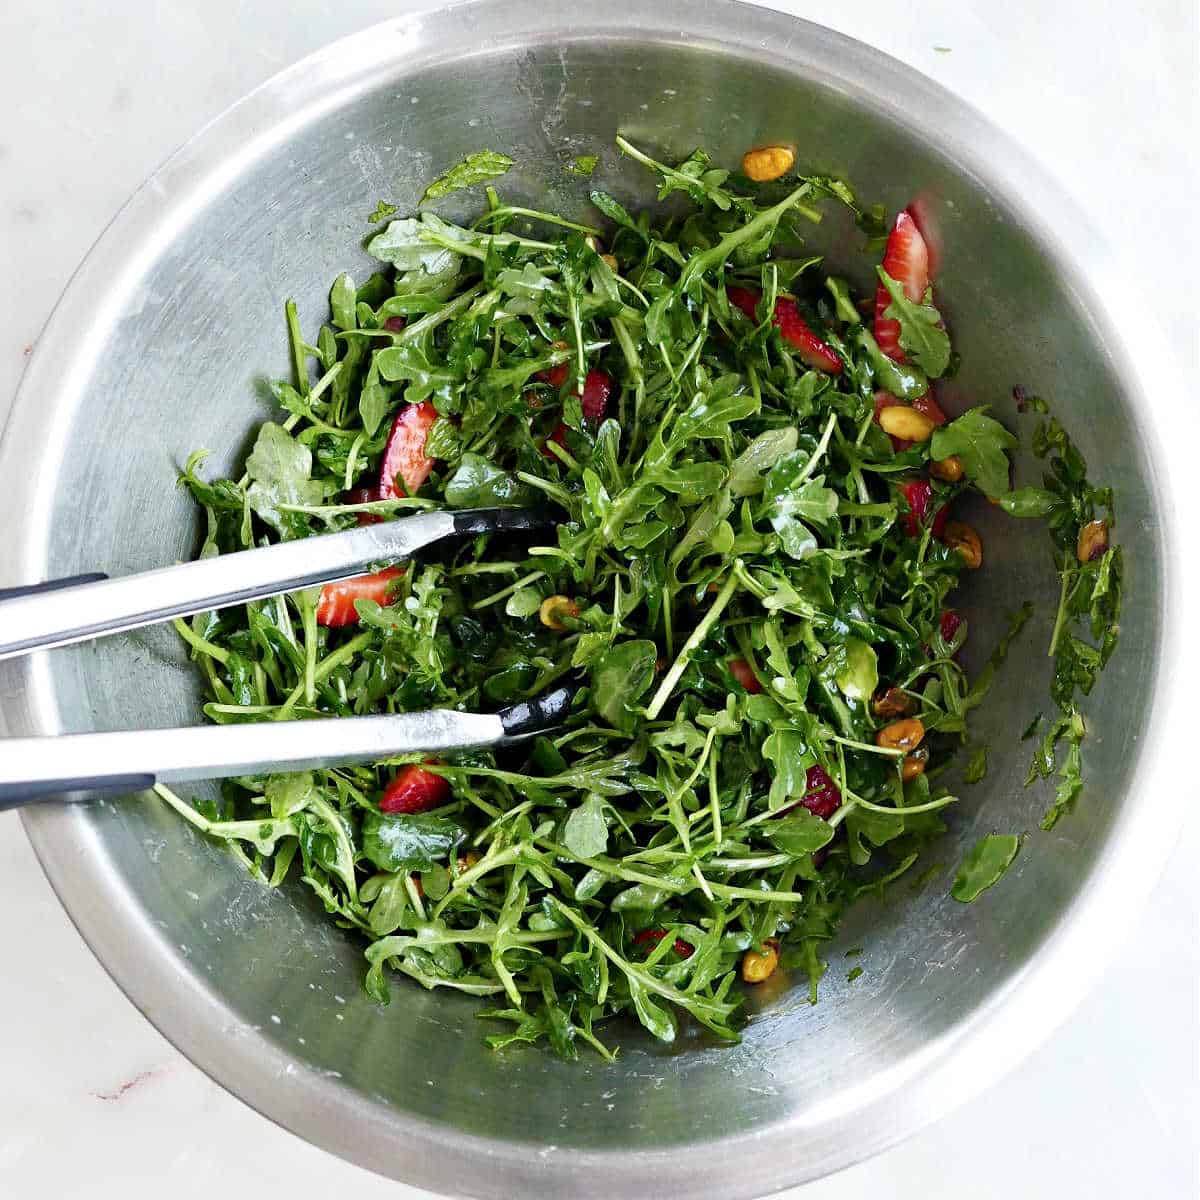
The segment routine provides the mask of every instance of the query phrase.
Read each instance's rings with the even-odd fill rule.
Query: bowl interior
[[[499,36],[470,44],[463,30],[434,42],[404,23],[316,63],[258,100],[248,142],[194,153],[187,180],[165,174],[170,214],[97,304],[77,371],[50,414],[26,556],[48,578],[98,568],[122,574],[189,557],[197,547],[197,517],[174,475],[194,447],[211,446],[210,473],[233,471],[255,425],[272,414],[262,380],[288,373],[281,302],[295,297],[305,329],[316,332],[330,279],[342,269],[366,277],[366,217],[380,198],[411,210],[432,174],[483,146],[509,152],[518,164],[500,184],[507,199],[575,214],[586,209],[588,187],[603,187],[634,207],[653,201],[649,178],[612,148],[616,131],[669,157],[701,145],[730,167],[751,144],[793,141],[802,167],[840,175],[893,212],[920,191],[938,199],[945,247],[938,290],[963,366],[943,392],[948,410],[985,402],[1027,441],[1034,418],[1017,416],[1010,395],[1015,383],[1049,399],[1101,479],[1115,483],[1122,529],[1153,529],[1149,474],[1117,369],[1099,348],[1086,306],[1041,239],[952,145],[933,145],[884,103],[809,61],[761,56],[745,43],[651,35]],[[250,1060],[223,1067],[216,1041],[264,1043],[274,1051],[273,1112],[288,1122],[315,1077],[327,1133],[304,1131],[382,1170],[436,1184],[437,1165],[405,1150],[406,1128],[469,1146],[473,1136],[504,1144],[532,1192],[544,1187],[546,1158],[693,1147],[787,1123],[794,1160],[747,1177],[746,1193],[815,1173],[847,1154],[832,1143],[836,1122],[920,1072],[1020,977],[1104,856],[1127,791],[1155,674],[1161,566],[1158,539],[1127,540],[1129,591],[1121,647],[1093,701],[1087,804],[1050,834],[1036,831],[1049,791],[1022,787],[1029,746],[1019,735],[1048,698],[1047,636],[1058,593],[1044,530],[979,506],[987,561],[960,604],[983,654],[1004,628],[1005,613],[1029,598],[1038,606],[977,722],[976,741],[991,746],[989,774],[950,815],[936,877],[863,902],[833,945],[819,1005],[784,978],[759,989],[743,1044],[723,1050],[694,1039],[667,1049],[624,1029],[618,1062],[561,1063],[543,1049],[485,1050],[475,1002],[396,980],[391,1007],[379,1008],[361,993],[362,947],[331,925],[301,884],[269,892],[150,798],[88,804],[70,816],[121,902],[140,924],[157,973],[173,972],[197,1000],[193,1021],[152,1008],[148,1014],[235,1089]],[[169,627],[54,653],[27,680],[43,722],[74,730],[175,725],[199,720],[197,678]],[[988,831],[1031,832],[1010,875],[970,907],[948,899],[949,880],[965,848]],[[812,245],[864,284],[873,266],[850,223],[833,220],[812,232]],[[511,1196],[516,1185],[481,1168],[441,1186]],[[563,169],[582,153],[601,156],[590,182]],[[452,216],[472,211],[474,195],[445,204]],[[1018,480],[1037,482],[1037,463],[1023,459]],[[127,970],[118,978],[139,999],[138,979]]]

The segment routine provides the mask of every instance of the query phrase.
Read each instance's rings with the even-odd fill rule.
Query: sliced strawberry
[[[582,394],[577,392],[571,393],[580,397],[581,407],[584,421],[596,426],[606,417],[612,388],[611,379],[607,373],[597,370],[592,370],[587,373]],[[567,425],[561,422],[546,441],[552,441],[566,448]],[[557,458],[554,452],[543,446],[542,453],[548,457]]]
[[[925,243],[927,252],[929,272],[931,279],[936,279],[940,273],[943,254],[943,242],[940,229],[940,219],[941,203],[934,194],[927,192],[917,194],[907,207],[907,211],[914,221]]]
[[[355,624],[360,620],[354,603],[359,599],[371,599],[382,605],[386,602],[389,589],[393,581],[404,573],[401,567],[391,567],[374,574],[357,577],[322,586],[317,609],[317,624],[328,627],[340,627]]]
[[[581,406],[584,419],[599,424],[607,414],[608,403],[611,393],[611,380],[607,373],[597,370],[587,372],[581,398]]]
[[[949,643],[954,637],[962,622],[960,617],[953,610],[947,610],[941,613],[939,621],[939,631],[943,641]]]
[[[780,330],[782,337],[796,349],[801,360],[814,369],[835,375],[842,373],[843,366],[841,361],[833,350],[810,329],[801,317],[795,300],[781,296],[776,303],[773,322]]]
[[[346,504],[358,504],[376,501],[381,498],[377,487],[360,486],[346,493],[345,500]],[[357,525],[362,526],[384,522],[384,517],[376,514],[365,512],[355,514]]]
[[[749,694],[760,694],[764,689],[751,667],[744,659],[737,658],[729,661],[728,665],[731,675]]]
[[[730,302],[742,311],[749,320],[757,322],[758,318],[756,310],[761,293],[751,289],[737,286],[726,287],[726,294]]]
[[[647,929],[639,932],[632,938],[634,945],[646,945],[653,949],[666,935],[666,931],[662,929]],[[689,958],[694,952],[694,947],[682,939],[677,937],[674,941],[672,949],[680,958]]]
[[[882,264],[884,271],[900,284],[906,297],[912,302],[921,302],[930,283],[929,250],[918,226],[909,212],[903,211],[898,215],[887,242]],[[874,335],[881,351],[899,363],[907,361],[899,342],[900,328],[899,322],[885,317],[884,313],[891,303],[891,297],[881,281],[877,287],[875,302]]]
[[[792,297],[780,296],[776,301],[772,322],[779,330],[783,339],[796,349],[801,360],[811,367],[829,374],[840,374],[844,366],[834,351],[812,331],[800,315],[796,301]],[[756,310],[761,294],[750,289],[738,287],[726,288],[728,299],[751,320],[757,320]]]
[[[432,472],[435,460],[425,456],[425,446],[429,431],[439,416],[433,402],[425,401],[419,404],[409,404],[397,414],[385,447],[379,485],[379,499],[390,499],[414,495]]]
[[[385,790],[379,802],[380,811],[386,813],[412,814],[425,812],[444,804],[450,799],[451,787],[446,779],[415,764],[410,764],[403,767],[394,777]]]

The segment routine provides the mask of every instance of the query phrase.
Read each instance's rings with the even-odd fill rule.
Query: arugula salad
[[[936,299],[936,246],[918,208],[887,219],[835,179],[796,175],[789,147],[755,148],[731,174],[699,151],[673,166],[618,138],[617,146],[656,178],[661,209],[633,214],[602,190],[592,191],[595,225],[505,203],[492,185],[512,163],[492,150],[471,157],[430,185],[425,201],[485,183],[483,211],[469,226],[379,203],[367,249],[381,267],[367,279],[333,281],[328,319],[310,341],[286,304],[294,378],[274,384],[280,419],[261,426],[241,479],[206,480],[198,451],[180,477],[206,514],[205,556],[443,507],[548,504],[562,519],[554,536],[479,535],[349,581],[176,623],[205,679],[213,722],[246,722],[447,708],[489,711],[583,677],[569,720],[521,747],[226,782],[218,799],[188,802],[159,786],[161,797],[271,887],[297,877],[320,898],[331,919],[366,942],[368,993],[385,1003],[396,975],[481,997],[489,1045],[546,1040],[559,1055],[616,1052],[609,1018],[624,1013],[667,1042],[685,1017],[736,1041],[746,988],[781,972],[807,981],[815,1002],[827,944],[855,899],[925,870],[920,855],[962,801],[944,781],[976,782],[987,770],[986,752],[967,747],[969,723],[1031,608],[1012,613],[1007,634],[974,676],[958,660],[970,630],[953,603],[962,573],[988,568],[980,534],[956,514],[970,491],[1048,527],[1061,593],[1052,640],[1054,717],[1034,721],[1031,779],[1056,778],[1046,828],[1078,799],[1086,727],[1079,705],[1116,646],[1121,553],[1110,541],[1112,494],[1089,485],[1085,462],[1042,402],[1017,390],[1018,408],[1037,414],[1032,447],[1047,463],[1042,487],[1010,488],[1010,457],[1018,438],[984,406],[948,418],[936,386],[958,366]],[[874,295],[858,296],[805,247],[812,227],[832,205],[850,209],[879,263]],[[1020,849],[1015,833],[986,836],[958,868],[951,894],[968,902],[998,880]],[[596,157],[566,168],[589,176]]]

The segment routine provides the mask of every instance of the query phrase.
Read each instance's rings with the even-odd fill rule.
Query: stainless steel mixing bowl
[[[258,380],[287,372],[280,302],[294,295],[309,330],[321,318],[328,281],[342,268],[365,274],[364,219],[381,196],[409,209],[433,173],[483,146],[509,151],[518,163],[502,186],[514,200],[582,211],[589,183],[562,169],[575,153],[601,154],[595,182],[634,204],[650,200],[650,182],[610,148],[615,131],[679,155],[701,143],[727,165],[755,142],[794,140],[801,164],[844,176],[894,210],[919,190],[942,197],[946,248],[939,292],[964,360],[949,403],[987,402],[1015,426],[1009,391],[1016,382],[1051,399],[1102,480],[1115,482],[1130,579],[1121,647],[1091,703],[1087,793],[1078,811],[1049,834],[1035,831],[1048,794],[1021,786],[1027,750],[1015,739],[1046,697],[1046,636],[1056,594],[1043,530],[982,512],[987,563],[964,606],[984,647],[1019,600],[1037,601],[1039,617],[1014,652],[982,720],[993,769],[958,810],[937,859],[950,868],[982,832],[1033,830],[1009,876],[970,907],[948,899],[948,876],[861,907],[829,955],[832,964],[817,1008],[783,979],[755,993],[755,1015],[739,1048],[661,1047],[625,1030],[619,1061],[563,1064],[537,1048],[486,1052],[474,1001],[398,982],[391,1008],[377,1008],[360,991],[361,947],[330,925],[300,885],[270,893],[149,797],[30,810],[26,826],[53,883],[87,941],[134,1002],[186,1055],[247,1102],[317,1144],[374,1169],[436,1190],[482,1196],[754,1196],[833,1170],[895,1141],[997,1077],[1066,1013],[1154,876],[1180,801],[1180,619],[1171,441],[1158,435],[1155,398],[1174,386],[1145,320],[1132,321],[1124,288],[1061,196],[1017,149],[949,94],[889,58],[823,29],[735,3],[491,0],[388,23],[334,45],[274,79],[186,145],[130,202],[76,276],[33,356],[3,444],[0,476],[8,493],[0,545],[0,581],[27,581],[90,569],[136,571],[193,553],[198,524],[174,472],[192,447],[212,446],[214,469],[229,470],[269,408]],[[164,725],[198,720],[197,682],[169,628],[6,664],[0,672],[0,714],[9,733]],[[864,283],[870,267],[847,226],[832,220],[813,240]],[[864,976],[847,985],[843,949],[859,942]]]

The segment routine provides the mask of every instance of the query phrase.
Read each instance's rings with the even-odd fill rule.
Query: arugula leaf
[[[653,680],[658,653],[655,643],[647,640],[635,640],[616,645],[603,654],[591,668],[592,700],[598,715],[615,728],[630,732],[636,727],[636,714],[633,706],[648,690]]]
[[[564,823],[562,835],[563,845],[575,856],[582,859],[594,858],[606,853],[609,837],[603,802],[599,796],[591,795],[573,810]]]
[[[764,508],[771,525],[779,536],[784,552],[796,560],[805,558],[817,551],[818,541],[809,526],[822,527],[834,518],[838,510],[839,496],[834,490],[825,486],[825,476],[806,479],[803,475],[810,456],[802,452],[794,452],[783,457],[768,473],[764,493]]]
[[[1055,493],[1043,488],[1031,487],[1016,489],[998,497],[999,501],[1005,512],[1012,516],[1024,518],[1043,518],[1049,515],[1061,502]]]
[[[388,814],[368,811],[362,820],[362,849],[367,858],[381,871],[425,870],[448,858],[466,838],[466,830],[456,821],[430,813],[402,814]]]
[[[367,243],[367,252],[377,259],[391,264],[400,272],[418,272],[435,279],[457,264],[458,257],[454,252],[434,244],[428,236],[433,227],[423,219],[411,218],[390,221],[388,226]]]
[[[398,210],[397,206],[383,200],[379,200],[374,210],[368,216],[366,221],[370,224],[376,224],[389,219],[395,215]]]
[[[267,422],[261,427],[253,448],[246,462],[247,474],[252,482],[246,493],[248,504],[265,522],[277,530],[285,539],[304,536],[308,533],[307,522],[298,514],[281,509],[282,505],[313,506],[321,504],[324,493],[322,485],[310,478],[312,463],[312,453],[277,424]]]
[[[988,768],[988,747],[980,747],[972,756],[964,773],[964,781],[969,784],[977,783],[986,776]]]
[[[955,420],[935,430],[930,441],[930,457],[938,461],[956,455],[961,461],[966,475],[977,484],[986,496],[997,499],[1009,492],[1009,463],[1008,452],[1018,445],[1017,439],[997,421],[987,415],[985,407],[971,409]]]
[[[449,507],[460,508],[527,505],[533,501],[533,489],[481,456],[468,452],[463,455],[455,472],[444,484],[444,497]]]
[[[930,303],[914,303],[907,298],[902,287],[880,266],[876,272],[891,298],[891,302],[884,312],[885,317],[898,321],[900,326],[899,343],[908,355],[931,379],[945,374],[950,361],[950,343],[948,335],[940,326],[942,316]]]
[[[768,823],[763,827],[765,835],[772,845],[785,853],[801,858],[822,848],[832,840],[835,831],[828,823],[803,807],[799,807],[785,817]]]
[[[1019,837],[1012,835],[989,834],[982,837],[964,858],[957,872],[951,888],[951,897],[960,902],[966,903],[976,900],[981,893],[994,885],[1008,869],[1017,855],[1020,845]]]
[[[490,150],[483,150],[467,156],[428,185],[421,199],[421,203],[442,198],[452,193],[502,176],[513,166],[514,160],[507,155]]]

